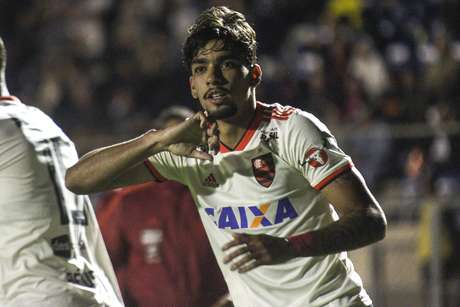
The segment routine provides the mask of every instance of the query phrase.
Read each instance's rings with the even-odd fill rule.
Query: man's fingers
[[[249,252],[247,245],[243,245],[243,246],[227,255],[226,255],[223,260],[225,264],[230,262],[237,257],[244,254]]]
[[[256,236],[243,233],[235,233],[233,234],[234,240],[235,240],[242,243],[250,243],[252,239],[256,238]]]
[[[207,147],[208,143],[208,137],[205,131],[203,130],[201,133],[201,143],[202,145],[206,145]]]
[[[219,150],[220,144],[218,127],[216,122],[209,119],[205,110],[204,112],[200,112],[196,113],[196,118],[199,122],[199,126],[201,130],[200,145],[206,145],[209,150],[214,154],[217,154]]]
[[[217,154],[219,150],[220,144],[218,127],[216,122],[210,122],[208,121],[206,130],[207,140],[207,145],[209,149],[213,154]]]
[[[265,247],[261,237],[256,235],[242,234],[233,234],[234,239],[223,246],[222,250],[225,251],[236,247],[237,249],[225,256],[223,260],[225,264],[231,263],[230,269],[234,271],[236,270],[240,273],[247,272],[263,264],[270,264],[272,259]]]
[[[239,274],[240,273],[244,273],[249,271],[261,265],[261,262],[258,260],[252,260],[254,261],[250,261],[249,264],[246,265],[238,269]]]
[[[245,253],[245,255],[239,259],[240,260],[234,262],[230,267],[230,268],[232,271],[241,269],[244,266],[248,264],[252,261],[254,261],[250,253]]]
[[[191,157],[203,160],[214,160],[212,155],[216,155],[219,151],[220,143],[218,130],[216,122],[209,119],[206,112],[197,112],[192,117],[177,125],[166,130],[170,139],[170,144],[167,146],[169,151],[175,154]],[[199,147],[201,150],[194,149]]]
[[[263,262],[259,259],[258,258],[256,254],[250,251],[248,251],[244,256],[237,261],[236,261],[230,266],[230,270],[235,271],[236,269],[240,273],[244,273],[249,271],[263,264]]]
[[[218,135],[216,134],[218,134],[218,130],[217,123],[215,122],[212,123],[211,122],[207,128],[207,132],[208,136]]]
[[[220,141],[218,137],[218,136],[215,135],[210,137],[209,136],[208,141],[207,139],[209,149],[211,150],[213,154],[217,154],[219,151],[220,145]]]
[[[281,263],[295,257],[289,250],[289,247],[284,239],[276,237],[265,235],[234,234],[234,239],[223,246],[222,250],[225,251],[231,248],[233,248],[223,259],[225,264],[231,262],[230,269],[233,270],[238,270],[238,272],[243,273],[253,269],[261,265],[272,265]]]
[[[197,115],[198,118],[200,123],[200,128],[204,130],[207,129],[208,123],[208,121],[206,117],[202,112],[198,112]]]
[[[248,243],[249,239],[249,236],[244,234],[233,234],[234,239],[227,243],[223,245],[222,250],[224,251],[230,249],[230,248],[244,243]]]
[[[190,154],[190,158],[191,157],[203,160],[207,160],[211,161],[213,160],[213,156],[208,153],[207,152],[194,149]]]

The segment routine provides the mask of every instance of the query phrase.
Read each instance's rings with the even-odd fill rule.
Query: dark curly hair
[[[230,9],[224,6],[218,6],[209,8],[200,14],[193,25],[188,28],[188,36],[183,47],[183,62],[186,68],[190,71],[192,61],[200,49],[204,47],[210,40],[219,39],[224,42],[224,49],[228,49],[240,59],[245,65],[250,66],[256,63],[257,58],[256,53],[257,44],[256,39],[256,34],[253,28],[247,22],[244,15],[236,11]]]

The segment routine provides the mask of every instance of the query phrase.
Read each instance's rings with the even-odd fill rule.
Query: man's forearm
[[[97,149],[86,154],[73,166],[67,170],[65,181],[68,189],[78,194],[87,194],[113,188],[115,184],[114,183],[119,176],[129,169],[145,160],[149,156],[162,150],[160,142],[161,131],[156,131],[152,130],[134,139],[121,143],[110,146]]]
[[[386,230],[386,223],[385,219],[377,209],[373,208],[353,212],[341,217],[338,221],[334,222],[323,228],[318,230],[299,235],[290,237],[289,241],[298,256],[315,256],[324,255],[351,250],[365,246],[380,240],[384,238]]]

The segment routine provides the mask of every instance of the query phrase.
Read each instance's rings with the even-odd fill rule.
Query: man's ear
[[[256,86],[261,82],[262,78],[262,70],[260,65],[258,64],[254,64],[251,66],[250,77],[250,82],[252,86]]]
[[[198,99],[198,94],[194,85],[193,79],[191,75],[189,78],[189,83],[192,97],[195,99]]]

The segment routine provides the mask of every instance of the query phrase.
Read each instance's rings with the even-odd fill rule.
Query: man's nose
[[[218,66],[212,65],[208,71],[207,82],[208,85],[218,84],[222,84],[224,81],[224,79],[221,71]]]

